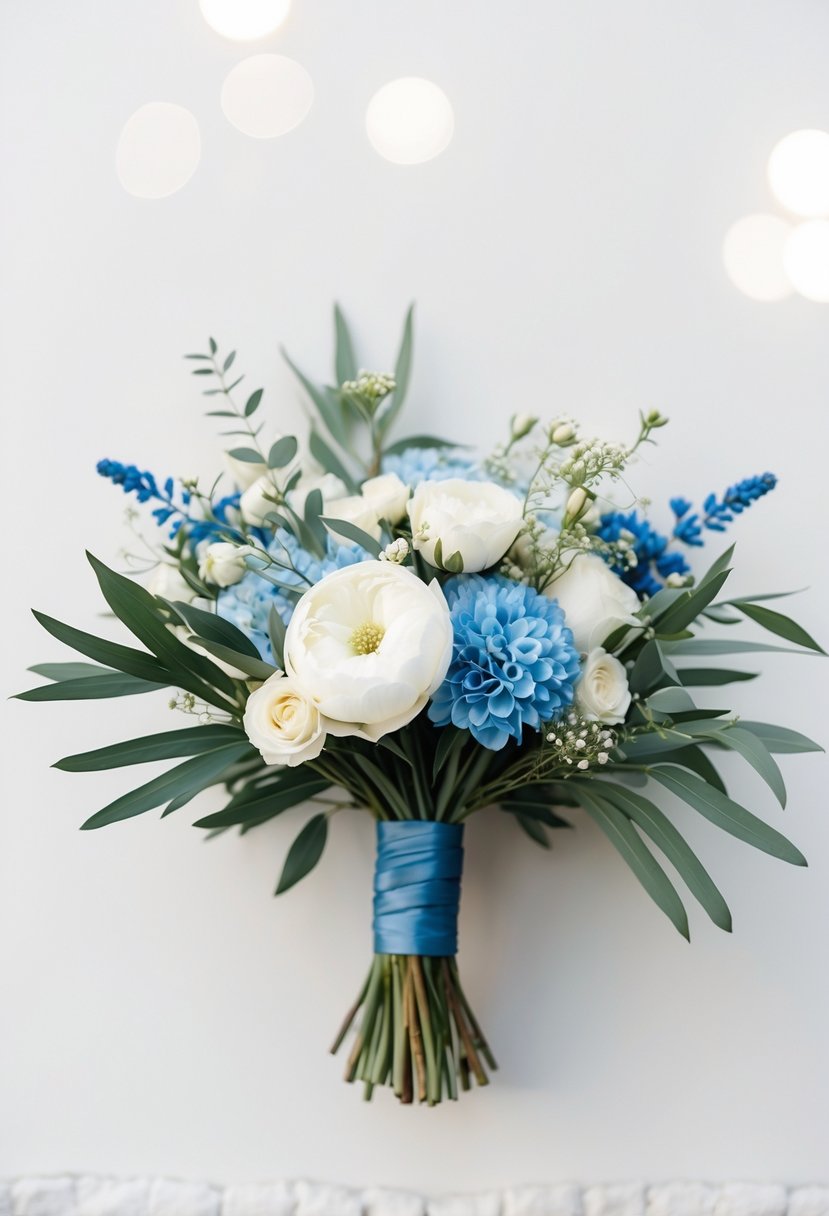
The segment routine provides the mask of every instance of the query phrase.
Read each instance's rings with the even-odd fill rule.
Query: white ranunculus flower
[[[369,504],[379,518],[387,520],[391,525],[399,524],[405,518],[410,488],[393,472],[365,480],[361,489],[361,495]]]
[[[278,672],[269,678],[248,697],[243,722],[244,728],[250,740],[259,750],[266,764],[296,766],[319,755],[324,746],[326,737],[325,722],[317,707],[310,698],[298,690],[295,681]]]
[[[278,509],[275,499],[277,492],[273,477],[270,473],[265,473],[256,479],[243,493],[240,500],[240,510],[245,521],[254,526],[260,526],[270,512]]]
[[[243,491],[247,489],[256,481],[267,474],[267,465],[263,462],[244,461],[232,456],[227,451],[224,455],[225,464],[229,474],[237,487]]]
[[[288,503],[297,514],[303,517],[307,497],[314,489],[319,489],[321,493],[324,507],[331,501],[347,495],[348,491],[347,487],[335,474],[329,473],[306,475],[304,474],[295,489],[290,492],[287,496]]]
[[[613,631],[622,626],[641,627],[641,623],[635,615],[640,605],[636,593],[613,572],[602,558],[594,554],[579,554],[562,574],[546,587],[544,594],[558,601],[565,614],[566,624],[572,631],[577,649],[582,652],[588,652],[603,644]]]
[[[445,677],[452,653],[453,631],[448,607],[437,581],[427,585],[408,570],[392,562],[368,561],[333,571],[306,592],[298,602],[287,629],[284,648],[286,670],[300,690],[313,701],[327,720],[327,730],[334,735],[357,735],[374,741],[410,722],[421,710]]]
[[[360,495],[354,495],[335,499],[326,504],[325,513],[330,518],[341,520],[354,524],[376,540],[380,540],[381,532],[378,515],[371,503]],[[348,543],[339,533],[332,533],[340,544]]]
[[[154,570],[148,584],[148,591],[169,601],[193,602],[197,594],[186,581],[181,574],[178,567],[167,562],[160,562]]]
[[[619,660],[597,646],[589,652],[582,666],[581,676],[575,687],[576,704],[586,718],[608,724],[617,724],[623,722],[631,702],[631,697],[625,667]]]
[[[200,555],[199,575],[201,579],[223,588],[236,584],[243,578],[247,571],[246,557],[255,551],[249,545],[237,546],[229,542],[213,542],[206,546]]]
[[[442,481],[422,481],[415,490],[408,507],[414,545],[431,565],[438,565],[434,549],[440,540],[443,563],[460,552],[465,572],[479,572],[496,564],[511,547],[523,525],[523,509],[520,500],[510,492],[491,482],[450,479]]]

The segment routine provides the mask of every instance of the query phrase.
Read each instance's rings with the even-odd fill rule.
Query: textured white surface
[[[791,129],[828,124],[829,5],[809,0],[590,0],[360,0],[296,0],[280,33],[253,46],[225,43],[202,21],[196,0],[3,4],[2,89],[3,490],[0,889],[0,1174],[88,1170],[115,1177],[175,1175],[223,1180],[324,1177],[446,1195],[554,1179],[826,1179],[829,1076],[829,823],[825,757],[780,758],[791,792],[786,814],[735,758],[726,765],[732,790],[802,846],[811,868],[797,871],[733,841],[665,798],[734,909],[735,935],[721,935],[689,899],[690,948],[652,905],[599,831],[583,820],[544,854],[494,812],[470,824],[461,925],[461,972],[502,1067],[488,1091],[433,1111],[362,1102],[325,1049],[363,979],[369,952],[371,824],[338,815],[320,869],[282,901],[270,895],[302,813],[204,845],[190,823],[218,806],[209,796],[161,822],[154,813],[100,832],[78,832],[81,821],[130,786],[127,770],[74,776],[48,768],[60,756],[181,724],[155,695],[91,705],[25,705],[4,697],[28,684],[27,664],[70,657],[27,614],[28,603],[92,631],[108,628],[83,547],[117,565],[126,499],[93,472],[98,457],[124,458],[163,475],[219,471],[216,425],[180,357],[215,333],[265,395],[263,411],[276,429],[302,422],[300,395],[278,355],[279,342],[315,377],[329,375],[330,301],[344,304],[368,365],[387,369],[407,302],[419,301],[409,427],[493,444],[511,410],[574,411],[612,439],[630,436],[639,407],[661,407],[673,420],[631,478],[664,518],[670,494],[699,495],[772,467],[781,487],[738,523],[734,594],[809,586],[795,612],[826,640],[827,310],[799,299],[763,306],[740,296],[722,270],[721,239],[736,217],[772,206],[764,172],[769,149]],[[194,178],[171,198],[148,203],[125,195],[114,172],[115,143],[129,114],[150,99],[185,105],[199,121],[204,151]],[[246,139],[220,113],[220,84],[238,60],[259,51],[290,56],[309,69],[316,101],[303,125],[275,142]],[[363,126],[368,99],[390,78],[432,78],[447,92],[457,120],[451,146],[424,166],[392,166],[373,152]],[[735,686],[727,695],[739,709],[826,737],[827,662],[767,657],[765,682]]]
[[[574,1185],[523,1187],[504,1191],[430,1198],[385,1188],[358,1189],[304,1182],[237,1185],[222,1190],[206,1184],[164,1179],[117,1180],[93,1177],[70,1178],[28,1178],[0,1184],[0,1216],[644,1216],[707,1216],[712,1212],[719,1216],[827,1216],[829,1212],[829,1187],[786,1188],[781,1186],[733,1183],[720,1187],[684,1182],[648,1187],[631,1183],[578,1187]]]

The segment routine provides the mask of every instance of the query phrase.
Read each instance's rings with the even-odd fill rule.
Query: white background
[[[699,0],[695,3],[429,0],[299,0],[280,34],[248,47],[223,41],[203,23],[194,0],[52,3],[3,5],[3,152],[4,690],[27,686],[26,664],[70,656],[30,620],[29,603],[94,631],[101,606],[83,548],[117,564],[125,499],[93,471],[99,456],[134,461],[163,475],[219,468],[212,426],[180,355],[215,334],[266,393],[272,427],[287,430],[301,418],[301,401],[278,355],[279,342],[320,378],[329,372],[329,304],[337,297],[352,318],[368,366],[389,366],[407,301],[418,300],[417,363],[408,424],[492,444],[511,410],[574,411],[614,438],[632,436],[637,408],[659,406],[673,421],[633,474],[663,522],[670,493],[698,496],[770,467],[781,486],[738,524],[737,592],[809,587],[794,611],[826,641],[825,476],[829,308],[794,299],[773,306],[750,303],[728,283],[719,260],[722,235],[739,215],[771,207],[763,166],[774,143],[793,128],[829,125],[829,10],[817,0]],[[162,696],[78,706],[5,704],[1,862],[0,1173],[72,1170],[207,1175],[219,1181],[297,1175],[438,1190],[568,1178],[701,1176],[803,1180],[829,1176],[829,842],[823,757],[782,758],[792,795],[785,818],[753,775],[735,774],[733,789],[804,848],[812,868],[798,871],[752,851],[675,808],[734,907],[735,935],[724,936],[692,908],[693,945],[684,944],[590,824],[557,836],[553,854],[542,854],[492,811],[470,827],[462,925],[462,972],[503,1065],[490,1090],[436,1110],[398,1108],[383,1094],[367,1107],[325,1049],[368,964],[372,841],[369,820],[340,818],[320,869],[289,897],[275,903],[270,893],[299,816],[205,846],[183,811],[160,824],[154,814],[93,834],[77,825],[130,783],[127,771],[74,777],[48,769],[58,756],[175,724]],[[113,173],[116,137],[132,110],[152,99],[187,105],[202,126],[203,164],[181,193],[156,203],[129,198]],[[455,105],[456,137],[441,158],[419,167],[393,167],[371,151],[362,127],[367,100],[386,80],[415,73],[437,80]],[[259,50],[283,51],[308,67],[317,91],[306,123],[282,139],[256,142],[231,128],[218,108],[221,81],[236,61]],[[769,657],[763,683],[737,690],[736,705],[827,739],[824,661]]]

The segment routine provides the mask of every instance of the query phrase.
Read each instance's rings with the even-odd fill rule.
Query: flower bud
[[[511,440],[514,442],[520,440],[528,435],[538,422],[538,418],[525,413],[519,413],[512,416],[511,423]]]
[[[550,438],[552,442],[560,446],[571,442],[575,437],[575,430],[571,423],[560,423],[553,428]]]
[[[581,487],[577,487],[571,493],[568,498],[565,510],[564,522],[565,526],[573,524],[583,515],[591,500],[587,492]]]

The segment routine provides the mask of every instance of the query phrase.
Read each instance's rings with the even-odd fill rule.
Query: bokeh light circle
[[[201,142],[198,124],[190,111],[176,104],[153,102],[139,107],[126,122],[120,134],[116,150],[116,173],[121,184],[128,193],[143,199],[159,199],[173,194],[185,185],[197,168],[201,154]]]
[[[450,143],[454,129],[454,113],[450,102],[444,91],[432,81],[418,77],[405,77],[388,82],[372,98],[366,111],[366,129],[369,140],[379,155],[394,163],[405,165],[423,163],[439,155]]]
[[[225,79],[221,93],[221,107],[228,121],[249,137],[262,139],[273,138],[283,135],[301,123],[311,108],[314,97],[314,87],[310,76],[304,67],[290,58],[273,54],[261,54],[247,58],[235,66]]]
[[[784,266],[783,252],[785,243],[791,231],[791,225],[780,217],[769,214],[750,214],[736,221],[728,231],[723,242],[722,255],[726,272],[734,285],[747,297],[762,302],[771,302],[783,299],[792,293],[792,287]]]

